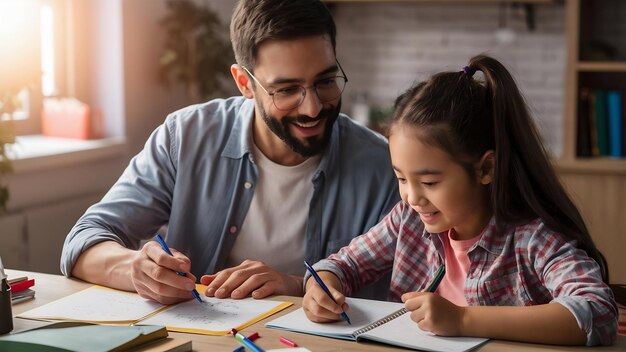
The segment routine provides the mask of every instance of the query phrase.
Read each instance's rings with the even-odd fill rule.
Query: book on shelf
[[[626,156],[626,91],[622,93],[622,156]]]
[[[600,153],[598,145],[598,138],[596,118],[596,94],[592,91],[589,95],[589,108],[587,112],[589,120],[590,134],[591,156],[595,157],[600,156]]]
[[[615,90],[606,92],[607,102],[608,130],[609,132],[608,140],[609,142],[608,155],[615,158],[619,158],[625,155],[622,152],[623,137],[622,132],[623,132],[622,125],[622,95],[620,91],[613,91]]]
[[[581,157],[589,157],[608,156],[614,158],[621,158],[626,156],[626,92],[615,90],[603,90],[581,87],[579,92],[576,139],[576,156]]]
[[[596,141],[598,146],[599,156],[607,156],[608,154],[609,139],[608,132],[608,122],[607,109],[606,92],[603,90],[594,90],[595,102],[595,113],[596,131],[597,137]]]
[[[484,338],[462,337],[442,337],[421,330],[410,318],[410,313],[405,310],[402,303],[380,301],[352,298],[347,298],[346,301],[351,309],[347,312],[352,323],[351,326],[343,320],[324,324],[312,322],[307,318],[302,308],[272,320],[265,324],[266,327],[339,339],[358,341],[365,339],[406,348],[428,351],[462,352],[471,350],[480,346],[489,340]]]
[[[577,123],[577,131],[576,152],[578,157],[588,157],[592,156],[592,148],[590,118],[590,98],[591,92],[589,88],[583,87],[579,93]]]
[[[14,334],[0,336],[0,350],[17,352],[58,351],[112,351],[117,352],[130,350],[137,351],[191,351],[191,341],[187,339],[169,337],[166,328],[162,326],[120,326],[98,325],[76,322],[58,322],[46,326]]]
[[[230,299],[220,299],[201,295],[202,304],[194,299],[168,306],[141,297],[136,293],[116,290],[95,285],[91,287],[58,300],[17,315],[20,318],[55,321],[56,320],[82,322],[101,324],[136,325],[159,325],[166,326],[168,331],[172,331],[211,335],[227,335],[233,327],[240,330],[258,321],[290,306],[291,302],[247,298],[238,300]],[[204,292],[207,286],[197,285],[197,291]]]

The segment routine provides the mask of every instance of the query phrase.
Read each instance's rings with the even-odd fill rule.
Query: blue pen
[[[246,347],[252,351],[255,352],[264,352],[264,350],[259,347],[255,344],[249,339],[240,333],[235,329],[231,329],[231,333],[234,335],[235,339],[241,343]]]
[[[156,239],[159,243],[164,251],[171,256],[173,256],[173,255],[169,248],[163,239],[160,235],[161,234],[156,234]],[[202,299],[201,299],[199,294],[196,289],[194,289],[191,291],[194,297],[201,303],[203,303]],[[185,277],[186,275],[185,273],[179,272],[177,271],[176,273],[181,276]]]
[[[337,304],[331,293],[328,288],[313,268],[305,259],[304,263],[307,269],[312,276],[327,295]],[[347,314],[342,309],[341,317],[345,320],[351,325],[350,319],[349,318]]]

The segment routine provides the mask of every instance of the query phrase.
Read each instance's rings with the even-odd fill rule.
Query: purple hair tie
[[[471,77],[475,74],[476,70],[476,69],[473,68],[468,66],[465,66],[463,69],[464,72]]]

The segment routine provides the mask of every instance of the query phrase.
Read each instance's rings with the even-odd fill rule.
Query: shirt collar
[[[245,155],[250,153],[251,148],[252,136],[251,131],[254,114],[254,100],[242,98],[244,100],[241,105],[236,114],[228,140],[222,153],[222,157],[226,157],[230,158],[239,159]]]
[[[483,231],[480,240],[474,245],[470,251],[479,246],[483,248],[487,251],[494,254],[499,255],[503,250],[505,246],[506,242],[506,236],[501,236],[497,228],[496,223],[495,216],[492,216],[489,222]]]
[[[493,215],[481,234],[481,238],[470,248],[468,252],[472,251],[477,247],[481,247],[491,253],[498,255],[503,251],[506,241],[506,237],[499,234],[496,225],[495,217]],[[438,242],[436,246],[439,250],[438,246],[442,244],[440,236],[447,236],[449,232],[440,233],[434,236],[424,228],[421,235],[422,237],[431,241]]]

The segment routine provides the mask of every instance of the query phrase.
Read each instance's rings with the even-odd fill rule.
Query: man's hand
[[[297,296],[302,296],[302,282],[303,278],[299,276],[283,274],[270,267],[262,262],[249,260],[246,260],[238,266],[222,270],[212,275],[205,275],[201,277],[201,284],[208,285],[205,295],[220,298],[229,298],[240,299],[251,295],[254,299],[261,299],[273,294]]]
[[[133,259],[131,263],[131,280],[135,290],[141,296],[145,298],[149,298],[164,304],[170,304],[185,300],[192,298],[191,290],[195,288],[195,282],[196,278],[189,272],[190,268],[190,260],[185,256],[174,249],[171,249],[173,256],[171,256],[164,251],[156,241],[148,241],[140,251],[136,251]],[[187,273],[185,277],[178,275],[177,272]]]

